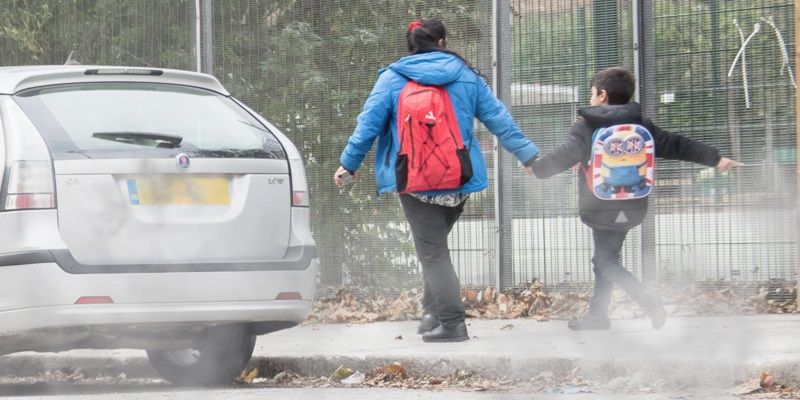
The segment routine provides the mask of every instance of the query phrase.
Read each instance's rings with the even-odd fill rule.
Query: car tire
[[[155,370],[164,378],[174,384],[194,386],[223,385],[232,383],[233,379],[240,374],[251,358],[254,348],[256,336],[249,333],[245,326],[223,326],[221,327],[210,327],[198,341],[197,348],[147,350],[148,360]]]

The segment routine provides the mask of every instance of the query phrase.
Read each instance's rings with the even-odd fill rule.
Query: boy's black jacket
[[[553,151],[537,159],[531,164],[534,174],[540,178],[547,178],[566,170],[579,163],[581,168],[585,168],[590,156],[593,132],[597,129],[618,124],[631,123],[639,124],[650,130],[655,142],[655,157],[696,162],[711,167],[716,166],[720,159],[719,150],[698,141],[662,130],[647,119],[643,118],[639,104],[631,102],[623,105],[606,105],[586,107],[578,110],[578,117],[565,141]],[[601,200],[589,191],[582,170],[579,176],[579,208],[582,221],[591,227],[602,230],[627,230],[641,223],[647,211],[648,198],[629,200]],[[621,218],[620,212],[625,213]]]

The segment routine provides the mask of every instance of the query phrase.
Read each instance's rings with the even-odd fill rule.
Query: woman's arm
[[[362,111],[357,118],[357,125],[340,157],[340,164],[347,170],[353,172],[357,171],[366,155],[370,150],[375,139],[383,132],[390,117],[392,107],[391,88],[390,83],[395,73],[388,71],[382,72],[365,103]]]

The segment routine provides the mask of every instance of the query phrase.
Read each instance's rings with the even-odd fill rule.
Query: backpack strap
[[[593,160],[592,159],[592,154],[593,156],[595,142],[600,131],[605,128],[599,127],[594,129],[591,138],[590,142],[588,158],[583,167],[585,173],[588,169],[589,169]]]

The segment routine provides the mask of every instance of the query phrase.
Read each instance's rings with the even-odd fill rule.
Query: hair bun
[[[415,29],[423,26],[423,23],[420,21],[413,21],[408,24],[408,31],[411,32]]]

